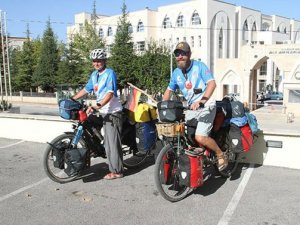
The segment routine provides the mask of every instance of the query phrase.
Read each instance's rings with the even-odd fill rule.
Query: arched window
[[[172,26],[170,19],[168,16],[166,16],[163,21],[163,27],[164,29],[169,28],[173,27]]]
[[[176,27],[183,27],[185,25],[184,16],[181,14],[180,14],[177,19],[176,25],[178,26]]]
[[[249,29],[248,31],[248,26],[247,19],[244,23],[243,27],[243,31],[242,36],[243,40],[249,41],[248,40],[248,33]]]
[[[270,25],[266,22],[265,21],[262,25],[262,31],[269,31],[270,29]]]
[[[144,31],[144,27],[143,22],[139,21],[137,27],[137,32],[143,32]]]
[[[196,12],[198,11],[194,11],[194,13],[193,13],[191,21],[192,25],[200,25],[201,23],[201,21],[198,13]]]
[[[243,31],[248,31],[248,26],[247,19],[244,23],[243,27]]]
[[[99,32],[98,33],[100,38],[103,38],[104,37],[104,33],[102,28],[99,28]]]
[[[252,27],[252,31],[256,31],[256,23],[254,22]]]
[[[113,31],[111,27],[108,27],[107,34],[107,36],[113,36]]]

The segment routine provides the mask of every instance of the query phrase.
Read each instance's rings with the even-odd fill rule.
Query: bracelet
[[[96,103],[97,106],[101,108],[102,106],[102,104],[100,103]]]

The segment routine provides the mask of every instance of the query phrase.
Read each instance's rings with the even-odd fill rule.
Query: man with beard
[[[206,65],[199,61],[191,60],[191,53],[190,46],[185,42],[179,42],[174,50],[174,54],[176,58],[177,67],[173,72],[168,86],[163,96],[163,100],[170,100],[172,93],[179,89],[182,93],[187,101],[190,110],[187,110],[185,118],[188,121],[195,118],[197,121],[197,126],[195,134],[195,139],[199,146],[203,146],[215,152],[218,160],[218,167],[220,171],[224,170],[228,164],[228,160],[225,156],[220,148],[214,140],[209,135],[212,129],[214,120],[216,113],[216,102],[210,99],[215,89],[216,85],[213,75]],[[194,92],[194,89],[202,90],[201,93]],[[186,154],[197,154],[194,152],[189,152]]]

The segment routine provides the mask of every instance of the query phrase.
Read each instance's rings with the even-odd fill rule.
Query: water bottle
[[[82,135],[83,131],[83,127],[80,125],[77,130],[76,134],[72,142],[73,145],[77,145]]]

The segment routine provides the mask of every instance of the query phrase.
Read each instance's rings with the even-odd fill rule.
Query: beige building
[[[287,112],[293,112],[300,115],[300,110],[296,110],[300,102],[300,21],[275,15],[266,15],[257,10],[215,0],[191,0],[180,3],[162,6],[154,10],[147,8],[129,13],[128,19],[131,25],[131,30],[136,53],[142,53],[151,39],[169,46],[171,50],[180,41],[187,41],[191,46],[193,58],[201,60],[207,64],[215,74],[218,87],[215,98],[220,99],[226,94],[231,93],[239,93],[241,101],[248,103],[254,109],[256,105],[256,95],[257,91],[267,90],[280,91],[284,92],[284,107]],[[109,16],[98,15],[96,28],[100,36],[106,41],[108,52],[113,42],[117,27],[117,21],[121,15]],[[91,14],[85,13],[75,14],[75,25],[67,27],[68,40],[72,39],[73,34],[81,31],[85,21],[91,22]]]

